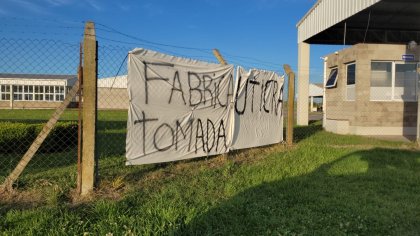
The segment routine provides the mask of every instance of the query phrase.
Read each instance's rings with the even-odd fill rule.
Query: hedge
[[[25,153],[42,129],[45,124],[30,124],[22,123],[0,122],[0,153]],[[76,122],[58,122],[39,149],[38,152],[47,153],[61,152],[71,148],[77,147],[77,141],[78,133],[77,135],[78,126]]]

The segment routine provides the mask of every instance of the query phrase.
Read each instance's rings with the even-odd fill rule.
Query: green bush
[[[22,123],[0,122],[0,153],[25,153],[42,129],[45,124],[28,124]],[[76,122],[58,122],[39,149],[38,152],[48,153],[61,152],[67,149],[77,147],[77,133],[78,127]]]

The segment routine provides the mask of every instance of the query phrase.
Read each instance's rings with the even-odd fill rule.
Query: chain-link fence
[[[125,146],[128,109],[129,105],[127,87],[127,56],[131,48],[123,45],[115,45],[99,44],[98,49],[98,78],[97,103],[98,107],[97,118],[97,154],[99,161],[99,178],[100,182],[106,181],[114,176],[112,174],[117,172],[123,168],[125,164]]]
[[[56,115],[62,111],[56,111],[71,93],[71,89],[78,82],[79,45],[56,40],[18,39],[5,38],[0,38],[0,146],[0,182],[3,183],[7,176],[18,166],[20,167],[28,162],[27,167],[23,169],[23,174],[15,184],[22,190],[48,186],[75,187],[78,135],[78,99],[74,98],[70,100],[67,108],[61,116]],[[50,132],[37,151],[33,143],[40,133],[46,134]],[[59,120],[53,127],[54,119],[47,124],[52,130],[43,127],[52,118],[54,113]],[[26,160],[20,162],[25,153],[27,154]],[[28,157],[35,152],[34,157]],[[42,138],[35,141],[40,143]]]
[[[375,136],[395,140],[411,140],[415,139],[417,121],[416,98],[417,64],[395,61],[377,61],[368,57],[349,63],[332,58],[331,62],[326,61],[327,77],[323,84],[311,85],[309,89],[310,96],[308,126],[294,126],[294,143],[298,143],[324,129],[333,133]],[[9,174],[17,167],[19,162],[34,142],[39,133],[45,132],[44,126],[68,97],[74,86],[78,84],[78,69],[80,57],[80,45],[76,43],[67,43],[57,40],[44,40],[0,38],[0,182],[4,181]],[[107,44],[105,38],[98,37],[97,119],[96,154],[99,161],[99,181],[113,181],[114,177],[124,176],[125,152],[129,101],[127,89],[127,54],[135,47],[124,42],[111,44]],[[77,96],[70,100],[59,120],[41,145],[16,183],[20,190],[36,188],[40,186],[57,186],[69,189],[76,187],[77,169],[79,100]],[[286,98],[288,91],[287,75],[285,78],[285,87],[283,97],[284,130],[285,138],[289,103]],[[294,108],[295,125],[298,111],[296,102]],[[352,56],[357,54],[354,50],[346,53]],[[311,96],[313,88],[319,92]]]
[[[78,83],[78,69],[80,53],[80,45],[76,43],[68,43],[56,40],[16,39],[4,38],[0,40],[2,47],[0,54],[0,106],[1,110],[0,121],[1,136],[0,143],[0,182],[4,181],[9,174],[13,172],[32,145],[39,133],[43,133],[43,128],[69,94],[72,87]],[[124,166],[125,158],[126,127],[129,103],[127,89],[127,53],[135,47],[124,42],[105,43],[106,39],[98,35],[98,42],[97,121],[96,155],[99,161],[99,181],[110,180]],[[32,158],[26,158],[24,162],[29,162],[22,175],[15,184],[22,190],[36,188],[41,185],[67,187],[72,188],[76,187],[78,138],[79,97],[72,99],[57,123],[40,147]],[[169,54],[175,53],[158,48],[151,48]],[[285,102],[284,110],[287,118],[287,102]]]

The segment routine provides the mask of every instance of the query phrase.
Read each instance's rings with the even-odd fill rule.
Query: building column
[[[313,105],[314,103],[314,98],[312,95],[310,98],[310,112],[312,112],[314,107]]]
[[[309,76],[310,54],[310,45],[306,43],[302,42],[298,44],[298,85],[297,110],[297,125],[308,125],[309,112]]]
[[[325,85],[327,81],[327,63],[328,57],[326,57],[322,60],[324,60],[324,64],[323,81],[323,103],[322,107],[323,117],[323,128],[327,127],[326,126],[327,110],[327,103],[326,90]]]
[[[10,108],[13,109],[14,105],[14,98],[13,85],[10,85]]]

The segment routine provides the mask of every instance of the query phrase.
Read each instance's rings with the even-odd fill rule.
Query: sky
[[[139,47],[149,48],[167,53],[210,61],[216,61],[211,53],[211,49],[217,48],[229,63],[239,65],[283,72],[282,64],[289,64],[296,72],[297,66],[297,35],[296,24],[314,4],[317,0],[176,0],[123,0],[119,1],[103,0],[0,0],[0,38],[50,39],[58,39],[71,43],[79,42],[82,36],[84,22],[91,21],[95,23],[99,46],[106,45],[124,45],[130,48]],[[318,83],[322,82],[323,68],[321,57],[340,49],[343,46],[331,46],[311,45],[310,81]]]

